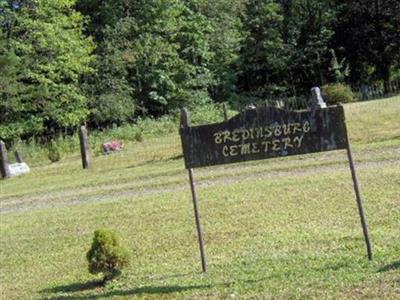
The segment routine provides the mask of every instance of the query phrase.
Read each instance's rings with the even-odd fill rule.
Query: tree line
[[[171,113],[184,106],[193,107],[213,102],[243,103],[285,93],[296,96],[304,95],[313,86],[333,82],[341,82],[354,85],[388,81],[400,77],[400,0],[357,0],[351,1],[329,0],[0,0],[0,137],[8,141],[60,134],[69,134],[79,125],[85,122],[91,126],[99,129],[131,122],[144,117],[157,117]]]

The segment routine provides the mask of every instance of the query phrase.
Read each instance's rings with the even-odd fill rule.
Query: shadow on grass
[[[85,283],[74,283],[67,285],[62,285],[55,287],[46,289],[39,291],[43,294],[46,294],[44,298],[50,300],[78,300],[101,299],[106,299],[116,297],[127,297],[152,295],[162,297],[168,294],[177,293],[194,290],[203,290],[215,287],[228,287],[235,283],[235,281],[229,281],[225,282],[208,284],[178,285],[151,285],[133,288],[109,290],[103,286],[102,281],[90,281]],[[192,273],[181,273],[177,274],[167,274],[152,279],[162,280],[183,277]],[[256,279],[243,280],[244,283],[249,284],[270,279],[272,277],[264,277]]]
[[[183,159],[183,154],[180,154],[178,155],[166,157],[155,158],[151,159],[141,162],[131,165],[127,166],[126,169],[130,169],[139,167],[154,163],[167,161],[172,160],[172,161],[177,160]]]
[[[172,160],[176,160],[183,159],[183,155],[182,154],[178,154],[180,155],[173,156],[168,159]]]
[[[126,169],[131,169],[144,166],[148,164],[150,164],[156,162],[156,160],[152,159],[150,160],[148,160],[141,162],[131,165],[127,166]]]
[[[395,262],[394,262],[383,267],[378,270],[378,272],[385,272],[393,270],[400,269],[400,260]]]
[[[146,286],[138,288],[133,289],[121,290],[115,290],[103,293],[87,295],[67,295],[59,296],[55,295],[46,297],[46,299],[57,300],[77,300],[100,299],[118,297],[139,295],[150,294],[166,294],[173,293],[182,292],[190,290],[210,288],[212,285],[198,285],[184,286],[172,285],[170,286]],[[92,287],[93,282],[82,284],[77,283],[65,286],[61,286],[49,289],[44,290],[41,292],[48,293],[54,293],[83,292],[100,286],[99,285],[98,281],[96,286]]]
[[[96,289],[94,288],[99,288],[103,286],[103,282],[101,281],[89,281],[85,283],[74,283],[72,284],[59,286],[52,288],[41,290],[41,293],[68,293],[81,292]]]

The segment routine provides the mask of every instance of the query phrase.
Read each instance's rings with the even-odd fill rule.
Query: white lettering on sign
[[[284,151],[290,148],[301,148],[303,144],[304,136],[311,131],[309,120],[302,123],[296,122],[285,124],[276,124],[264,127],[260,127],[247,129],[235,129],[231,131],[225,130],[214,133],[214,142],[217,144],[222,146],[221,150],[223,157],[232,157],[240,155],[255,154],[262,152],[277,152]],[[227,145],[226,142],[235,143],[234,145]]]

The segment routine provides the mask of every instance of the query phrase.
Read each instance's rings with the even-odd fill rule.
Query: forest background
[[[349,1],[327,0],[94,0],[0,0],[0,138],[11,144],[21,140],[47,141],[57,136],[73,135],[79,125],[85,124],[91,129],[101,130],[139,122],[147,118],[158,118],[174,114],[183,106],[193,109],[227,101],[232,107],[264,99],[284,95],[288,98],[308,97],[310,87],[335,82],[356,86],[367,84],[379,84],[383,86],[390,81],[400,79],[400,2],[396,0],[361,0]]]

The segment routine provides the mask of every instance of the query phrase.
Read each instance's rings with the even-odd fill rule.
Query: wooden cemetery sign
[[[333,150],[338,149],[345,149],[347,145],[343,108],[339,106],[320,110],[293,112],[271,107],[266,106],[247,110],[225,122],[207,125],[182,128],[181,134],[186,168],[191,168],[253,160]]]
[[[192,168],[286,156],[343,149],[347,149],[348,157],[356,195],[361,222],[367,248],[368,258],[372,260],[372,251],[362,205],[361,197],[354,166],[345,121],[344,111],[342,105],[326,107],[320,95],[318,88],[313,88],[313,105],[310,110],[294,111],[289,111],[265,105],[257,108],[245,110],[232,118],[223,122],[198,126],[190,126],[189,116],[186,110],[182,110],[180,132],[184,156],[185,165],[188,170],[193,199],[203,273],[207,270],[203,238]]]

